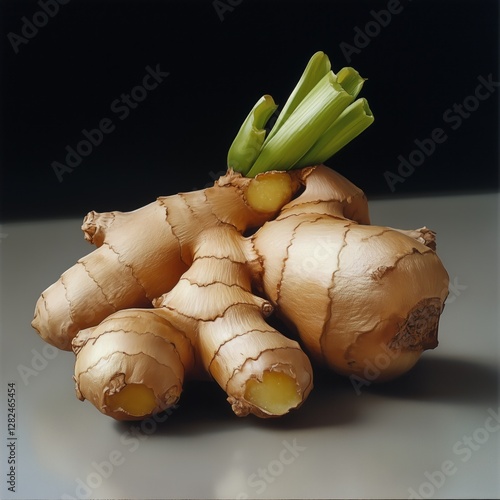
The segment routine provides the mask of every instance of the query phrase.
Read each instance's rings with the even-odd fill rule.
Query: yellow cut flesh
[[[248,187],[246,195],[249,205],[256,211],[264,213],[272,213],[282,208],[285,204],[289,202],[292,196],[292,188],[290,176],[285,172],[268,172],[252,180]]]
[[[107,398],[107,405],[114,411],[122,411],[132,416],[137,417],[145,416],[151,414],[156,407],[156,399],[152,389],[142,384],[130,384]]]
[[[296,406],[301,402],[301,398],[297,388],[296,381],[290,376],[281,372],[271,371],[264,372],[262,382],[254,378],[247,381],[245,392],[245,399],[252,404],[273,415],[283,415]]]

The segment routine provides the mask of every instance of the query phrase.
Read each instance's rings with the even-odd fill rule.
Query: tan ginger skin
[[[269,172],[251,179],[229,172],[205,190],[159,198],[156,202],[130,213],[89,214],[83,222],[85,237],[99,247],[66,272],[40,296],[32,325],[45,340],[58,348],[75,351],[75,379],[78,398],[90,400],[100,411],[117,419],[141,419],[177,403],[185,379],[212,377],[226,392],[236,415],[278,416],[302,405],[313,387],[313,370],[309,360],[347,376],[365,378],[368,366],[380,367],[378,381],[393,379],[412,368],[424,350],[436,347],[438,323],[448,291],[448,276],[435,251],[435,235],[427,229],[405,231],[370,225],[367,201],[362,191],[336,172],[322,165],[289,172]],[[275,330],[264,319],[274,311],[297,336],[300,344]],[[381,355],[387,362],[380,366]]]

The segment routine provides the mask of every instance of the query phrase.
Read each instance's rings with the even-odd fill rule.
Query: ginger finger
[[[75,372],[74,377],[78,399],[88,399],[103,413],[119,420],[128,420],[141,419],[162,411],[175,404],[179,399],[185,377],[192,375],[194,364],[194,352],[190,339],[182,332],[176,329],[154,309],[129,309],[112,314],[96,327],[83,330],[73,339],[73,349],[76,355]]]

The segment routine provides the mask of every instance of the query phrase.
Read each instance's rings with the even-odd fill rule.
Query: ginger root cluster
[[[408,231],[370,225],[367,201],[362,191],[341,175],[322,165],[285,172],[267,172],[250,179],[230,170],[207,189],[163,197],[133,212],[89,213],[82,224],[85,237],[98,248],[80,260],[39,296],[32,325],[44,340],[59,348],[74,351],[77,398],[90,400],[101,412],[119,420],[142,419],[178,403],[186,379],[214,379],[224,391],[236,415],[279,416],[302,405],[313,387],[313,366],[325,366],[343,375],[361,377],[381,353],[392,353],[376,381],[391,380],[412,368],[424,350],[436,347],[439,320],[448,291],[448,275],[435,250],[435,234],[425,228]],[[280,333],[265,320],[275,313],[288,327]]]

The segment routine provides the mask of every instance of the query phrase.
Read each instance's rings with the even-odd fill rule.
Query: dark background
[[[327,163],[351,179],[372,198],[498,190],[498,87],[461,123],[444,119],[445,112],[474,94],[480,75],[498,82],[498,0],[400,0],[400,11],[348,59],[341,43],[355,45],[355,36],[374,19],[372,12],[396,5],[397,0],[306,0],[300,1],[244,0],[152,1],[70,0],[28,41],[13,49],[12,33],[22,36],[23,23],[42,10],[39,1],[3,0],[0,4],[1,80],[0,84],[1,216],[3,221],[52,217],[83,216],[90,210],[132,210],[160,196],[206,186],[225,170],[226,153],[243,119],[260,96],[267,92],[283,105],[312,54],[321,49],[329,55],[334,70],[351,65],[368,79],[361,94],[368,98],[376,123]],[[64,173],[60,183],[51,166],[54,161],[65,163],[66,146],[74,147],[83,139],[82,130],[96,128],[102,118],[110,118],[116,128],[70,173]],[[443,128],[447,138],[415,171],[391,190],[383,174],[387,171],[397,172],[399,154],[406,158],[416,149],[415,139],[428,139],[435,128]],[[171,74],[122,120],[111,108],[111,103],[143,81],[146,66],[157,67]]]

